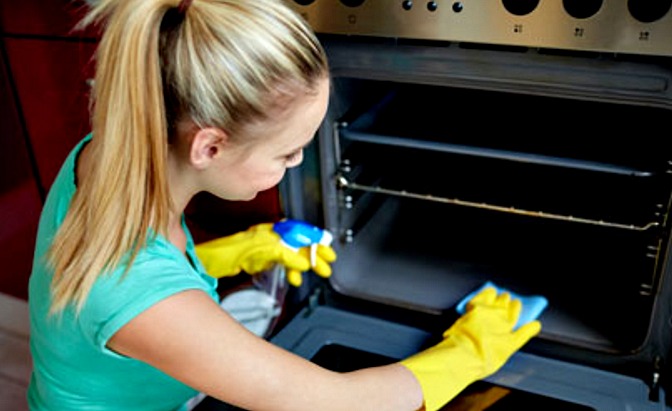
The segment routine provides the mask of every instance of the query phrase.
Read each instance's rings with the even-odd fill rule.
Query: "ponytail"
[[[155,233],[165,233],[169,214],[170,200],[167,182],[167,131],[159,56],[159,27],[164,14],[176,5],[174,0],[135,0],[131,1],[101,1],[88,17],[89,20],[109,15],[96,56],[97,62],[93,95],[92,127],[94,136],[91,143],[93,162],[88,176],[81,182],[72,201],[71,208],[53,242],[49,255],[54,268],[51,313],[59,312],[71,301],[75,302],[77,310],[81,309],[90,290],[99,275],[118,266],[124,257],[129,258],[127,269],[131,265],[136,254],[145,244],[151,227]]]
[[[328,75],[327,60],[323,49],[303,19],[278,0],[98,0],[81,25],[103,22],[104,33],[96,54],[97,64],[92,102],[91,167],[85,179],[79,184],[65,219],[53,241],[48,257],[53,269],[51,313],[58,313],[71,303],[80,311],[96,279],[122,265],[128,270],[138,252],[156,235],[166,235],[171,206],[167,175],[168,148],[177,122],[187,119],[198,127],[216,127],[226,131],[233,138],[253,138],[245,133],[238,133],[245,125],[265,119],[282,97],[292,97],[314,90],[318,81]]]

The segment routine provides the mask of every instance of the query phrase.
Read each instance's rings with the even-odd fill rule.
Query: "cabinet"
[[[45,191],[50,187],[63,161],[73,146],[89,131],[88,112],[89,87],[86,80],[92,77],[93,73],[91,58],[95,45],[91,43],[83,43],[61,40],[22,38],[7,38],[5,43],[10,61],[10,66],[29,140],[37,166],[38,177]]]
[[[42,201],[37,180],[35,176],[18,108],[15,103],[5,63],[4,54],[0,54],[0,127],[0,267],[0,292],[26,299],[28,274],[31,266],[35,234]]]
[[[96,37],[94,31],[80,32],[72,30],[84,12],[84,2],[61,0],[24,0],[0,3],[1,52],[0,71],[0,99],[2,110],[0,114],[0,219],[0,262],[3,268],[0,272],[0,292],[27,299],[27,285],[32,262],[35,234],[44,197],[69,150],[88,130],[88,88],[86,80],[93,74],[91,58],[95,47]]]

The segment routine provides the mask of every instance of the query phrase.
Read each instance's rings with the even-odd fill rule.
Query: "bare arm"
[[[411,372],[399,364],[370,368],[348,373],[338,373],[327,370],[255,336],[234,320],[203,292],[192,290],[180,293],[158,303],[135,318],[117,332],[109,341],[109,347],[119,353],[145,362],[202,392],[228,403],[252,410],[365,410],[378,409],[411,411],[422,407],[422,392],[419,384]]]

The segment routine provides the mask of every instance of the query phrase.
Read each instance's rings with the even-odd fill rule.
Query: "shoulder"
[[[139,252],[129,268],[122,265],[97,280],[80,315],[82,324],[94,331],[97,342],[102,345],[119,329],[141,313],[160,302],[174,295],[187,290],[201,290],[212,297],[215,293],[211,286],[191,266],[186,258],[160,242],[155,241]]]
[[[91,134],[89,134],[78,143],[71,151],[64,161],[56,177],[51,185],[45,202],[41,212],[36,244],[37,249],[36,251],[37,255],[41,255],[45,253],[50,244],[51,240],[64,220],[76,191],[75,174],[77,156],[82,149],[91,139]]]
[[[55,179],[50,188],[47,203],[51,198],[55,201],[65,202],[69,203],[76,190],[76,170],[77,160],[84,147],[92,140],[92,135],[88,134],[72,149],[64,161]]]

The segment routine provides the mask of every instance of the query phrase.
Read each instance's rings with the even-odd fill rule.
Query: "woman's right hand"
[[[401,361],[416,377],[422,387],[427,411],[436,411],[456,396],[471,383],[491,375],[502,367],[509,358],[541,330],[541,323],[537,321],[529,322],[514,331],[522,307],[520,300],[511,298],[508,292],[498,293],[493,287],[487,287],[475,296],[467,305],[466,311],[444,334],[441,343]]]

